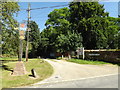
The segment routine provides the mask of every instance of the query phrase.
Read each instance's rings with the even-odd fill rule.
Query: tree
[[[88,49],[93,49],[97,48],[98,35],[102,34],[102,32],[104,32],[105,31],[107,26],[106,27],[107,23],[105,18],[108,16],[108,13],[104,11],[103,5],[101,5],[97,2],[71,2],[69,6],[70,8],[70,21],[72,24],[72,30],[77,31],[79,34],[80,32],[83,38],[83,46]],[[104,37],[102,35],[100,36]]]
[[[68,32],[68,34],[60,34],[57,38],[57,44],[56,42],[57,51],[63,54],[63,53],[68,52],[69,56],[71,52],[71,51],[75,51],[77,48],[82,46],[82,38],[80,34]]]
[[[18,54],[18,43],[19,39],[18,35],[18,31],[16,31],[15,32],[14,27],[17,27],[18,25],[17,21],[14,19],[14,14],[16,14],[19,10],[19,6],[17,2],[10,2],[4,1],[4,2],[0,2],[1,3],[0,6],[1,8],[2,6],[1,12],[0,10],[1,16],[0,25],[2,25],[1,30],[2,28],[2,54],[7,54],[15,56]]]
[[[69,29],[70,24],[68,20],[69,18],[69,10],[66,6],[65,8],[57,9],[55,9],[51,12],[50,13],[48,16],[48,19],[45,24],[47,29],[54,30],[52,31],[57,31],[58,34],[64,33],[65,35]]]
[[[51,52],[59,52],[61,53],[73,51],[78,47],[82,46],[86,48],[87,49],[114,48],[118,48],[118,44],[117,42],[119,37],[118,30],[119,30],[118,23],[118,19],[116,18],[109,17],[109,13],[105,12],[103,6],[104,5],[101,5],[97,2],[72,2],[69,4],[69,8],[65,8],[57,9],[53,10],[48,16],[48,20],[46,22],[46,28],[42,31],[41,35],[42,37],[41,39],[44,44],[41,44],[44,48],[47,54]],[[111,42],[112,40],[112,44]]]
[[[7,2],[7,0],[4,1],[4,2],[0,2],[1,3],[0,6],[1,8],[2,6],[1,12],[2,16],[1,14],[1,19],[0,23],[3,25],[3,29],[6,28],[10,28],[15,29],[13,28],[17,26],[17,21],[13,18],[15,17],[13,17],[16,12],[17,15],[17,13],[20,9],[19,10],[19,6],[17,2]]]
[[[101,29],[97,30],[98,32],[98,37],[97,41],[96,45],[97,43],[97,48],[106,48],[113,49],[118,48],[118,34],[119,30],[118,21],[119,19],[117,18],[109,17],[105,18],[104,19],[105,24],[103,24],[107,26],[101,26],[104,27],[104,30],[98,31]],[[102,22],[102,19],[101,20]]]
[[[38,53],[39,51],[38,56],[41,56],[46,57],[48,53],[49,41],[48,34],[50,34],[46,32],[46,29],[44,29],[40,34],[40,40],[38,48]]]
[[[39,45],[40,39],[40,31],[36,22],[34,21],[30,21],[29,27],[31,30],[29,32],[29,40],[31,44],[32,47],[30,53],[31,58],[32,57],[36,57],[37,55],[37,50]]]
[[[107,32],[107,38],[108,48],[113,48],[111,49],[118,48],[119,42],[119,34],[120,28],[119,24],[120,18],[107,17],[109,18],[107,18],[109,21],[107,30],[106,34]]]
[[[19,35],[18,31],[10,30],[3,30],[2,33],[2,37],[3,35],[2,40],[3,41],[2,48],[2,52],[3,54],[7,54],[13,56],[17,56],[18,55],[19,45]]]
[[[46,30],[45,28],[42,32],[41,39],[42,41],[40,42],[43,42],[42,45],[44,47],[44,51],[48,52],[45,54],[49,54],[51,52],[58,52],[62,53],[69,52],[76,50],[76,48],[82,45],[81,43],[82,41],[81,35],[75,32],[73,34],[73,30],[72,32],[70,25],[72,24],[69,21],[70,17],[69,16],[70,13],[68,8],[66,6],[65,8],[57,9],[53,10],[48,16],[48,21],[47,19],[45,26],[46,24]],[[45,44],[45,45],[43,44],[44,42]]]
[[[67,32],[68,30],[69,32],[69,26],[70,24],[68,20],[67,21],[69,14],[69,9],[67,8],[62,8],[60,9],[56,9],[49,13],[51,14],[48,15],[48,19],[45,24],[46,26],[46,28],[42,31],[41,36],[41,42],[43,43],[41,43],[44,48],[44,50],[46,54],[47,55],[52,52],[56,52],[57,49],[56,46],[57,37],[61,34],[66,34]]]

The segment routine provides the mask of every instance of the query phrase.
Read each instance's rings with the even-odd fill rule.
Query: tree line
[[[48,19],[45,24],[46,28],[41,32],[41,38],[42,42],[40,46],[42,47],[40,51],[42,55],[42,53],[48,54],[52,52],[58,52],[62,53],[74,51],[79,47],[83,47],[86,49],[116,49],[120,48],[120,32],[119,34],[120,29],[119,25],[120,19],[118,18],[110,17],[108,12],[105,12],[104,5],[102,5],[97,2],[71,2],[70,4],[69,2],[69,7],[67,7],[59,9],[55,9],[48,15]]]
[[[70,2],[68,7],[66,7],[58,9],[54,9],[53,11],[48,14],[48,19],[45,24],[46,27],[41,33],[36,22],[34,21],[30,21],[30,25],[31,31],[28,33],[30,33],[29,54],[30,57],[44,56],[49,56],[50,53],[54,53],[58,52],[64,54],[62,53],[68,52],[70,55],[71,51],[75,51],[78,47],[83,47],[86,49],[119,49],[120,47],[120,29],[119,25],[120,19],[118,18],[110,17],[108,12],[105,12],[104,5],[102,5],[97,2]],[[4,37],[2,38],[3,42],[2,46],[3,50],[2,49],[3,54],[12,54],[14,55],[18,53],[19,38],[18,37],[18,31],[13,30],[11,26],[6,28],[6,26],[3,26],[3,33],[4,31],[3,35]],[[10,13],[15,13],[19,10],[19,6],[15,2],[16,7],[11,6],[9,6],[14,8],[13,12],[7,12]],[[24,41],[24,48],[26,44],[26,38]],[[10,19],[3,19],[4,22]],[[12,41],[11,42],[11,38],[16,38]],[[10,18],[14,21],[15,21],[14,18]],[[11,25],[11,23],[7,24],[5,25]],[[1,17],[5,18],[5,15]],[[25,50],[23,50],[24,52],[25,54]],[[5,24],[2,22],[1,22],[1,23]]]

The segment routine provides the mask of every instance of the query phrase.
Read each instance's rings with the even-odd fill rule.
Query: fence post
[[[83,49],[83,60],[85,57],[84,50],[84,46]]]

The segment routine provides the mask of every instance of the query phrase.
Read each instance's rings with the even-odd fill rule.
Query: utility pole
[[[29,30],[30,26],[30,17],[31,19],[30,14],[30,9],[31,11],[30,7],[30,3],[28,3],[28,10],[27,8],[28,15],[27,28],[27,40],[26,53],[26,61],[28,61],[28,54],[29,42],[29,32],[30,28]]]
[[[19,61],[22,61],[22,54],[23,50],[21,49],[23,49],[23,45],[22,41],[24,40],[20,39],[20,43],[19,50]]]

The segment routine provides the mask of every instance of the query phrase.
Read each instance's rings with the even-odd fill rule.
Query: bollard
[[[37,77],[36,73],[34,69],[32,69],[31,72],[33,77],[36,78]]]

